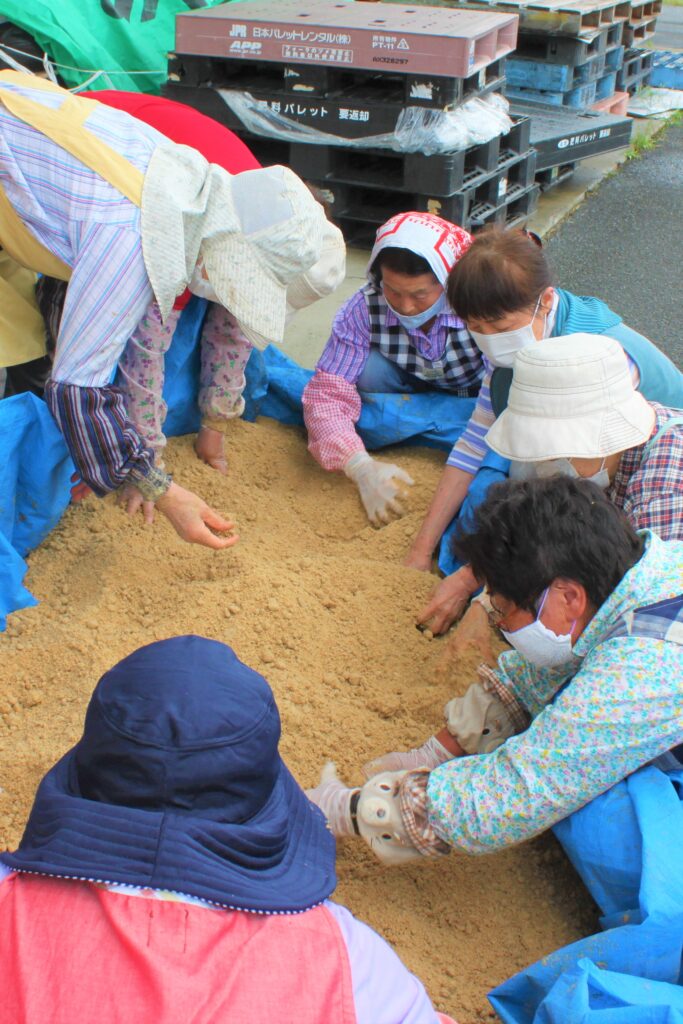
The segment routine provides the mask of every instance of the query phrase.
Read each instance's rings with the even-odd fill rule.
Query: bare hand
[[[218,536],[211,530],[223,532],[232,531],[236,525],[232,522],[225,520],[212,509],[198,496],[175,483],[171,483],[169,489],[156,503],[157,507],[169,520],[180,537],[187,542],[200,544],[218,550],[232,546],[239,540],[238,534],[226,537]]]
[[[412,548],[402,563],[406,567],[411,568],[419,571],[430,572],[432,568],[432,554],[425,555],[416,551]]]
[[[119,503],[125,508],[128,515],[132,517],[142,508],[145,523],[152,524],[154,520],[154,502],[144,499],[139,490],[131,484],[125,484],[121,490],[120,494]]]
[[[208,465],[223,475],[228,475],[228,466],[224,448],[224,438],[222,433],[206,426],[201,426],[194,445],[197,456]]]
[[[472,585],[472,577],[469,569],[461,569],[440,582],[433,592],[429,602],[421,611],[417,617],[417,625],[428,625],[434,635],[444,633],[463,613],[477,584]]]
[[[78,472],[75,472],[70,479],[72,485],[70,490],[71,496],[71,502],[75,504],[87,498],[92,492],[91,488],[87,484],[83,482]]]

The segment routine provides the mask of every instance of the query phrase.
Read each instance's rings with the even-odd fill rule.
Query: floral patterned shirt
[[[498,676],[530,713],[533,720],[527,731],[512,737],[492,753],[453,759],[430,773],[427,791],[430,821],[437,835],[454,847],[470,853],[486,853],[532,837],[561,820],[641,766],[683,742],[683,624],[677,622],[666,640],[630,635],[610,636],[620,619],[629,624],[629,612],[683,594],[683,541],[665,541],[645,530],[646,551],[597,612],[575,644],[573,662],[555,669],[539,669],[513,650],[499,657]]]

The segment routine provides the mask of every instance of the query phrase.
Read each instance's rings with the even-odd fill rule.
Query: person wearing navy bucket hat
[[[335,842],[319,809],[310,802],[279,756],[280,718],[267,680],[241,662],[227,645],[195,635],[155,642],[130,654],[101,678],[88,705],[82,739],[42,778],[19,849],[0,855],[0,954],[4,967],[0,1024],[50,1022],[142,1020],[170,1024],[267,1021],[271,1024],[364,1024],[436,1024],[450,1019],[435,1013],[423,987],[379,936],[329,898],[335,887]]]

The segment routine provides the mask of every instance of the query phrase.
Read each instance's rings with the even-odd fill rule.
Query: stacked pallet
[[[539,190],[535,183],[535,152],[530,146],[530,119],[518,116],[509,130],[459,149],[436,145],[434,155],[424,155],[424,146],[406,145],[402,133],[407,113],[426,132],[434,119],[457,118],[464,104],[502,94],[504,83],[504,58],[515,49],[517,16],[490,12],[339,3],[332,0],[254,0],[248,4],[218,6],[177,15],[175,53],[170,56],[166,96],[187,102],[235,130],[264,163],[286,163],[308,182],[324,190],[332,202],[332,215],[352,241],[369,237],[378,225],[396,213],[410,208],[436,213],[465,227],[522,223],[535,208]]]
[[[627,95],[615,95],[625,54],[624,32],[632,13],[631,0],[527,0],[439,0],[445,3],[473,8],[515,12],[521,17],[517,51],[507,64],[508,95],[523,102],[534,102],[577,109],[593,108],[625,114]]]

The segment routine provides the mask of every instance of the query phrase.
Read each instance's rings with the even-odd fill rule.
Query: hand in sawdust
[[[141,508],[145,523],[152,524],[154,520],[154,501],[145,500],[139,490],[131,484],[124,484],[120,491],[119,504],[123,506],[129,516],[134,516]]]
[[[232,531],[236,525],[232,522],[224,519],[213,510],[197,495],[173,482],[163,496],[157,500],[156,506],[169,520],[180,537],[187,542],[200,544],[218,550],[232,546],[239,540],[238,535],[218,536],[213,531],[225,532]]]
[[[462,567],[458,571],[442,580],[432,594],[429,602],[419,613],[416,620],[418,626],[428,625],[432,633],[436,635],[446,632],[449,628],[463,613],[472,594],[479,585],[468,567]]]
[[[208,465],[223,475],[227,475],[228,467],[224,447],[224,438],[222,432],[202,425],[196,439],[194,446],[197,456]]]

